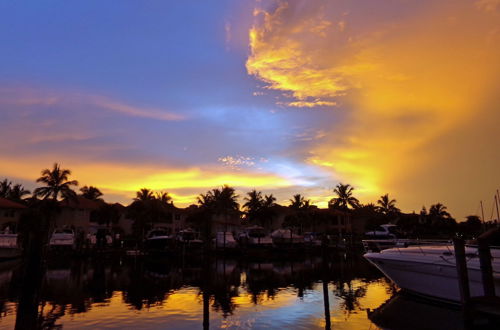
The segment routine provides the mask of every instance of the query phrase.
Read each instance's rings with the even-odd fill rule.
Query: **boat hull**
[[[404,254],[398,258],[397,254],[371,253],[367,253],[364,257],[368,260],[380,270],[391,280],[402,289],[409,292],[448,302],[459,303],[461,299],[457,271],[454,260],[454,256],[447,255],[446,258],[441,255],[423,255],[419,257],[412,256],[405,258]],[[469,260],[468,267],[468,274],[471,297],[480,296],[484,295],[481,274],[478,258],[473,258],[476,260]],[[497,273],[494,277],[496,293],[500,293],[500,279]]]

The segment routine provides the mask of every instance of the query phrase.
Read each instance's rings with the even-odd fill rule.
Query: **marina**
[[[317,0],[107,1],[0,1],[0,298],[0,329],[24,330],[79,329],[336,329],[353,330],[500,329],[500,110],[500,0]]]

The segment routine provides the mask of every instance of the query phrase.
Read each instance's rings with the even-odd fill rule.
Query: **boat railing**
[[[368,252],[376,252],[391,248],[397,248],[401,252],[399,249],[402,248],[406,248],[412,246],[417,246],[422,254],[426,254],[422,247],[423,246],[445,246],[449,249],[453,243],[449,240],[429,239],[378,239],[368,239],[362,240],[363,248]]]

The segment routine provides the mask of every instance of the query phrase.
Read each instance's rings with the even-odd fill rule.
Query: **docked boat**
[[[185,252],[199,252],[203,247],[203,242],[200,238],[199,233],[190,228],[179,231],[176,238],[176,242],[177,246],[181,248]]]
[[[148,232],[145,239],[145,247],[148,251],[153,252],[172,252],[174,238],[170,234],[168,229],[163,227],[155,227]]]
[[[273,240],[274,245],[278,246],[285,245],[299,246],[304,244],[304,237],[300,235],[295,234],[289,229],[279,229],[270,234]]]
[[[237,242],[234,237],[232,233],[233,232],[229,232],[225,231],[227,232],[217,232],[214,241],[216,250],[217,249],[236,249],[238,246]]]
[[[60,229],[55,229],[51,237],[49,242],[49,246],[51,249],[64,250],[75,250],[75,234],[73,230],[68,228],[58,228]]]
[[[0,233],[0,260],[11,259],[17,258],[21,256],[22,250],[19,245],[18,240],[18,235],[10,232],[11,231],[5,231]]]
[[[449,302],[457,303],[461,301],[454,249],[452,245],[435,245],[433,246],[412,246],[405,248],[393,248],[375,252],[367,253],[363,256],[381,271],[391,280],[402,289],[411,293]],[[478,250],[476,246],[467,246],[465,250],[466,256],[471,297],[484,295]],[[500,247],[491,247],[493,275],[496,293],[500,293]]]
[[[269,248],[273,246],[273,241],[271,237],[267,235],[264,228],[259,226],[251,226],[246,228],[244,232],[239,235],[239,240],[241,245],[250,248]]]
[[[365,238],[370,239],[395,239],[399,237],[400,236],[398,232],[398,226],[393,224],[382,224],[384,225],[377,226],[375,229],[365,232]]]

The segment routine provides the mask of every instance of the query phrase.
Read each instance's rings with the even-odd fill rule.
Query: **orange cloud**
[[[414,209],[428,201],[429,190],[437,198],[446,198],[459,209],[463,197],[447,183],[441,187],[421,186],[414,175],[443,176],[454,169],[449,166],[433,167],[433,160],[440,158],[436,145],[445,143],[444,137],[458,132],[460,127],[466,127],[481,111],[490,114],[490,119],[499,122],[498,103],[484,104],[497,91],[500,71],[500,22],[497,10],[497,1],[442,1],[424,4],[418,1],[391,4],[390,9],[401,15],[385,15],[386,6],[373,14],[379,20],[364,19],[363,13],[370,1],[357,2],[347,9],[338,4],[319,1],[281,1],[275,10],[256,9],[256,21],[249,33],[251,53],[247,62],[248,72],[267,83],[267,88],[282,91],[284,97],[291,98],[290,105],[307,107],[324,105],[329,102],[337,104],[337,109],[346,109],[342,124],[331,122],[332,129],[328,136],[312,145],[308,162],[330,170],[333,177],[356,186],[363,197],[368,200],[388,191],[403,195],[404,206]],[[447,141],[448,148],[455,150],[454,155],[460,155],[460,146]],[[470,160],[471,170],[481,171],[481,165]],[[488,182],[488,189],[494,190],[494,185]],[[497,173],[487,173],[497,178]],[[341,12],[350,13],[340,17]],[[325,19],[333,24],[324,24]],[[485,172],[482,181],[487,181]]]

